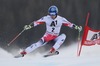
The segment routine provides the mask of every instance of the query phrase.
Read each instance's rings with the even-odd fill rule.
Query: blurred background
[[[10,52],[10,51],[16,47],[23,48],[24,48],[30,45],[35,42],[36,42],[44,35],[45,31],[45,23],[44,25],[40,25],[36,27],[26,31],[19,36],[11,45],[12,46],[7,47],[7,45],[17,34],[23,30],[24,25],[29,24],[33,21],[37,20],[46,15],[48,15],[48,8],[52,5],[54,5],[58,7],[59,11],[59,15],[66,18],[66,19],[75,24],[80,25],[84,28],[86,19],[87,13],[90,12],[90,16],[88,25],[93,29],[100,30],[100,0],[0,0],[0,47],[1,47]],[[78,31],[73,29],[67,28],[69,27],[62,26],[61,33],[65,33],[67,36],[65,43],[61,46],[65,46],[65,47],[71,44],[71,42],[77,41],[78,33]],[[52,44],[52,42],[48,44],[49,45],[44,47],[44,48],[48,48]],[[82,30],[81,35],[82,37],[83,32]]]

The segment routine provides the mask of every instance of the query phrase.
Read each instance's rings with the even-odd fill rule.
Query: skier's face
[[[52,19],[55,19],[57,16],[58,15],[50,15]]]

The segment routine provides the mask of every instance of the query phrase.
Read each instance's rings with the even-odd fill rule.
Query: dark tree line
[[[60,15],[68,19],[69,21],[78,25],[82,25],[84,28],[87,12],[90,12],[90,15],[89,24],[88,24],[91,28],[100,30],[100,1],[98,0],[0,0],[0,46],[4,47],[5,46],[23,29],[24,25],[31,23],[31,22],[40,18],[43,16],[47,15],[48,13],[48,8],[52,5],[56,5],[58,7],[59,11],[59,15]],[[41,25],[37,27],[24,32],[21,36],[16,39],[12,45],[17,45],[21,47],[24,47],[29,45],[34,42],[38,41],[43,35],[45,31],[45,25]],[[78,31],[70,29],[71,28],[65,27],[63,25],[61,32],[63,32],[67,35],[66,44],[67,44],[69,40],[69,42],[73,41],[76,41],[77,39],[77,35]]]

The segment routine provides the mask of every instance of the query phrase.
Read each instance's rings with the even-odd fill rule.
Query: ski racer
[[[49,41],[54,40],[55,42],[55,43],[51,49],[50,50],[48,54],[50,54],[55,53],[58,49],[58,47],[59,49],[61,45],[62,45],[66,38],[66,36],[63,32],[60,36],[59,34],[61,29],[62,24],[64,26],[69,26],[67,27],[73,28],[80,31],[82,30],[80,27],[70,22],[66,19],[65,18],[58,15],[58,8],[55,6],[53,5],[49,7],[48,11],[48,15],[43,17],[40,19],[36,21],[32,22],[32,24],[30,25],[25,25],[24,28],[26,30],[31,29],[33,27],[38,26],[36,25],[46,24],[46,31],[43,37],[37,42],[32,44],[21,52],[20,52],[19,56],[15,56],[17,57],[21,56],[19,57],[25,57],[23,56],[29,53],[42,46],[48,43]]]

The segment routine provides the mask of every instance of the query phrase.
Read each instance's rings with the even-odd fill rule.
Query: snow
[[[34,54],[36,55],[32,54],[31,55],[29,54],[22,58],[13,58],[13,55],[0,48],[0,66],[100,66],[100,47],[99,45],[91,46],[83,46],[81,55],[79,58],[77,55],[77,43],[75,44],[73,44],[69,46],[67,46],[64,48],[62,48],[59,50],[60,54],[58,55],[45,58],[44,59],[43,54],[38,53]]]

